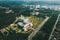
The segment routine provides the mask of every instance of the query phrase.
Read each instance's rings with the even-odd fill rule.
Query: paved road
[[[32,39],[36,34],[43,26],[47,21],[49,18],[50,17],[46,17],[46,18],[35,30],[28,36],[28,40],[32,40]]]
[[[54,27],[50,35],[49,40],[51,40],[51,39],[53,33],[56,28],[56,26],[59,20],[60,16],[60,14],[59,14],[54,26]]]

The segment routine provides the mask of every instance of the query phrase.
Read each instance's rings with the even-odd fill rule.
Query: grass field
[[[44,19],[45,18],[39,18],[35,16],[26,16],[28,17],[30,22],[33,24],[33,28],[35,29]],[[17,27],[12,26],[8,26],[8,27],[2,29],[9,30],[10,32],[11,29],[18,33],[22,32],[20,31],[22,30]]]
[[[30,22],[32,22],[33,26],[33,28],[35,28],[45,19],[43,18],[39,18],[35,16],[30,16],[29,19],[30,17]]]

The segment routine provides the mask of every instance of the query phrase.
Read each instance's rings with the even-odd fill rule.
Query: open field
[[[43,18],[39,18],[35,16],[30,16],[27,18],[29,18],[31,23],[33,24],[33,28],[35,29],[40,23],[43,23],[41,22],[45,19]],[[12,26],[12,28],[9,24],[9,26],[2,29],[0,30],[7,30],[5,31],[10,30],[10,28],[14,30],[12,31],[20,32],[22,30],[17,27]],[[13,23],[15,24],[14,21]]]

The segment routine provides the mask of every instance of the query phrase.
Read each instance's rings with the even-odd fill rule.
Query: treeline
[[[11,24],[12,22],[13,24],[13,22],[16,18],[15,19],[16,15],[14,14],[15,15],[11,14],[7,14],[3,13],[0,15],[0,29],[5,27]]]
[[[45,24],[42,28],[40,31],[39,29],[39,31],[35,36],[33,39],[34,40],[48,40],[49,37],[53,28],[58,16],[58,14],[55,14],[51,16],[51,17]]]
[[[27,40],[27,38],[29,34],[18,33],[9,31],[8,33],[6,32],[2,33],[1,31],[0,33],[0,40]]]

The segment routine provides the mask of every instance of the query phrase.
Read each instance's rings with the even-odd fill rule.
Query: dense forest
[[[42,28],[40,31],[39,29],[39,31],[35,36],[34,38],[33,36],[33,40],[48,40],[49,37],[53,28],[55,23],[58,16],[58,13],[51,16],[51,17],[45,24]]]

